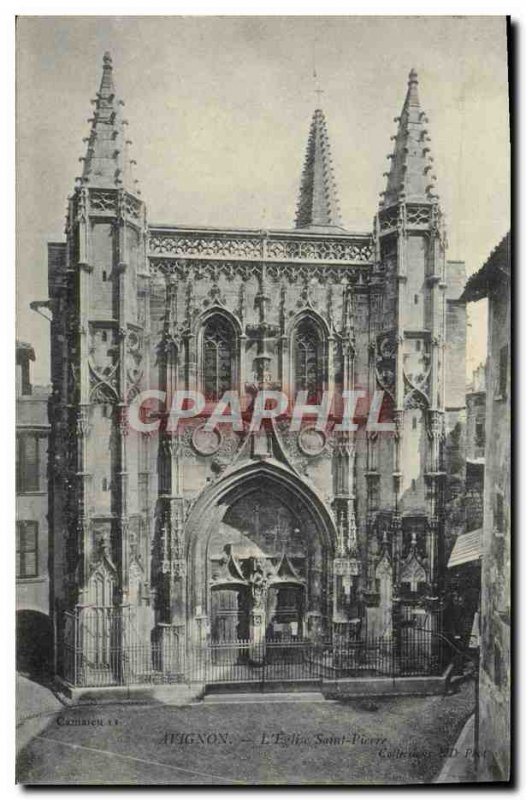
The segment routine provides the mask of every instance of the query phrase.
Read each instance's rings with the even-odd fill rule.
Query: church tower
[[[388,456],[382,443],[371,439],[368,444],[370,451],[380,450],[382,463],[390,463],[391,479],[382,484],[380,506],[393,512],[375,519],[381,559],[377,565],[375,578],[380,585],[387,581],[392,589],[392,613],[380,612],[382,633],[392,625],[396,628],[401,619],[413,619],[413,624],[434,628],[438,608],[439,568],[443,522],[441,507],[444,473],[443,455],[445,403],[444,362],[445,323],[445,231],[435,180],[427,117],[420,104],[417,73],[411,69],[406,96],[400,116],[395,119],[398,124],[384,191],[375,223],[380,268],[385,280],[383,304],[374,323],[377,331],[371,353],[376,387],[384,391],[392,407],[395,427],[392,443],[392,453]],[[369,458],[376,464],[378,457],[371,452]]]
[[[104,54],[101,84],[95,98],[81,176],[68,203],[65,245],[50,245],[50,292],[53,313],[52,352],[54,392],[51,407],[54,447],[51,467],[54,544],[53,604],[59,620],[63,609],[85,617],[83,637],[102,636],[115,641],[114,610],[125,615],[129,604],[140,606],[147,601],[149,549],[149,519],[147,442],[128,430],[127,405],[140,388],[141,379],[147,368],[144,341],[148,325],[147,274],[145,248],[146,216],[129,151],[131,144],[121,102],[115,92],[111,55]],[[89,619],[87,608],[97,606],[97,618]]]

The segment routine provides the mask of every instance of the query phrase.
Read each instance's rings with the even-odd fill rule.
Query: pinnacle
[[[407,92],[401,114],[394,120],[399,124],[396,135],[391,137],[395,142],[393,153],[388,156],[391,162],[387,178],[387,186],[380,205],[385,207],[404,201],[425,202],[423,203],[437,202],[438,196],[435,192],[435,177],[432,171],[433,158],[430,153],[427,116],[421,109],[418,91],[418,74],[414,68],[409,72]]]
[[[114,85],[112,56],[109,52],[105,52],[103,57],[102,74],[100,87],[93,101],[95,108],[92,116],[89,121],[91,125],[90,135],[87,139],[86,155],[80,159],[84,163],[81,183],[94,188],[123,188],[132,193],[140,194],[132,172],[132,166],[135,162],[129,156],[129,146],[131,142],[126,132],[127,121],[122,117],[123,101],[117,99]]]
[[[336,186],[332,168],[332,161],[325,117],[322,108],[315,108],[310,128],[304,165],[302,176],[295,225],[296,229],[312,229],[341,228],[340,217]]]

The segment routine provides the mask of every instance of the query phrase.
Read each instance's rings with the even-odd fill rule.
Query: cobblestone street
[[[28,784],[196,784],[205,785],[254,784],[391,784],[433,782],[473,708],[473,687],[469,683],[457,695],[340,702],[288,702],[218,703],[207,702],[179,708],[162,705],[100,705],[68,707],[50,715],[47,710],[47,723],[18,754],[18,781]]]

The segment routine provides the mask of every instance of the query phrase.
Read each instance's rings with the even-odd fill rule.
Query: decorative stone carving
[[[445,437],[445,432],[444,423],[445,425],[444,413],[440,411],[434,411],[428,410],[428,432],[429,438],[441,440]]]
[[[309,426],[302,429],[299,434],[298,439],[298,445],[302,453],[308,456],[316,456],[322,453],[327,443],[327,436],[324,431],[318,430],[313,426]]]
[[[82,408],[77,412],[76,426],[76,430],[78,438],[82,437],[84,438],[88,436],[91,428],[89,420],[89,408]]]
[[[429,206],[407,205],[407,225],[413,227],[426,227],[429,225],[431,218],[431,211]]]
[[[95,212],[100,212],[104,213],[115,214],[117,209],[117,193],[112,190],[91,190],[89,195],[90,203],[90,211]]]
[[[120,360],[118,347],[115,343],[115,329],[111,326],[90,325],[88,362],[90,378],[90,400],[98,402],[112,402],[119,399],[118,370]]]
[[[372,259],[374,248],[372,237],[348,237],[342,241],[340,237],[334,240],[286,239],[245,236],[226,236],[219,238],[212,234],[181,234],[176,232],[162,233],[151,231],[149,245],[151,255],[163,255],[167,254],[184,257],[202,257],[210,256],[228,258],[277,260],[337,261],[368,262]],[[265,246],[266,253],[262,252]]]
[[[386,334],[381,334],[377,339],[375,362],[375,374],[378,385],[394,399],[394,392],[396,372],[396,341],[395,332],[392,331]]]
[[[406,391],[406,395],[404,401],[404,408],[408,410],[416,409],[427,410],[429,402],[427,395],[419,389],[412,386],[408,381],[404,380]]]
[[[201,257],[214,256],[249,258],[262,258],[262,239],[240,236],[241,237],[218,238],[213,235],[198,234],[194,235],[189,234],[183,235],[175,233],[161,234],[151,233],[149,242],[150,252],[154,254],[170,254],[180,256],[197,256]]]
[[[386,209],[380,212],[379,217],[379,225],[381,233],[391,230],[396,229],[398,218],[398,209],[396,206],[391,208]]]
[[[118,427],[120,435],[123,437],[128,435],[129,430],[128,413],[128,409],[126,405],[120,405],[118,409]]]
[[[123,197],[122,208],[124,215],[130,219],[140,221],[141,217],[142,207],[142,203],[127,193],[124,193]]]
[[[127,389],[128,399],[129,403],[139,392],[139,386],[143,376],[143,370],[142,366],[143,356],[143,338],[142,333],[138,330],[130,329],[128,332],[127,341],[126,358],[127,368],[126,373],[128,384]]]
[[[403,566],[400,575],[400,584],[408,584],[411,592],[417,592],[420,584],[426,583],[427,578],[425,569],[417,558],[415,552],[411,551],[408,559]]]
[[[173,579],[177,580],[185,578],[187,573],[187,567],[185,559],[176,559],[172,561],[172,567],[171,574]]]
[[[197,281],[212,281],[215,274],[223,276],[230,281],[237,277],[246,283],[254,279],[258,279],[261,273],[261,266],[258,262],[228,261],[222,261],[215,263],[204,260],[195,260],[189,261],[182,259],[149,256],[152,274],[157,272],[163,275],[173,275],[180,279],[187,278],[190,273],[193,279]],[[315,278],[320,285],[332,284],[340,286],[346,278],[356,282],[361,274],[364,284],[368,280],[367,271],[364,264],[363,273],[359,264],[339,264],[335,266],[328,264],[296,263],[285,263],[269,262],[266,266],[266,273],[268,278],[276,283],[285,280],[291,285],[309,279]]]
[[[262,564],[256,559],[254,563],[253,570],[250,576],[249,581],[251,588],[253,603],[252,611],[254,612],[265,613],[266,599],[268,587],[268,580],[264,572]]]
[[[404,353],[404,379],[405,395],[404,406],[407,408],[426,408],[429,403],[429,387],[431,367],[431,359],[429,351],[429,342],[424,338],[416,340],[421,350],[414,349],[409,352]],[[407,345],[409,346],[412,340],[408,338]]]
[[[193,431],[192,438],[192,444],[197,453],[206,456],[211,456],[217,452],[221,443],[221,434],[216,430],[211,431],[206,430],[204,426],[200,426]]]
[[[350,577],[354,577],[359,575],[361,571],[359,562],[357,559],[347,558],[335,558],[333,561],[333,571],[335,576]]]

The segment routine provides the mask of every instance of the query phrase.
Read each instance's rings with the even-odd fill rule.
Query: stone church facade
[[[387,173],[387,184],[369,234],[348,232],[340,218],[325,116],[318,108],[312,118],[294,228],[287,230],[193,228],[151,224],[134,175],[126,122],[114,87],[112,58],[106,53],[82,170],[68,204],[65,242],[48,245],[53,394],[50,405],[50,524],[52,532],[51,605],[56,633],[56,670],[74,682],[69,663],[71,648],[84,653],[93,675],[108,663],[107,651],[127,644],[158,647],[157,671],[183,674],[186,654],[210,641],[261,641],[264,637],[316,641],[389,640],[410,624],[431,632],[440,631],[448,544],[463,528],[465,348],[464,266],[446,259],[446,235],[434,178],[427,118],[420,105],[417,74],[411,71]],[[360,389],[368,399],[383,391],[382,418],[394,422],[393,432],[367,431],[365,407],[357,406],[357,431],[318,430],[308,414],[296,433],[285,414],[256,432],[220,424],[212,431],[203,429],[211,405],[227,390],[238,391],[247,408],[260,388],[278,389],[293,398],[302,390],[314,405],[323,391]],[[165,424],[171,396],[179,389],[201,391],[208,402],[202,413],[170,432]],[[152,409],[148,419],[159,421],[158,431],[138,432],[129,423],[129,405],[140,392],[153,388],[166,393],[167,402]]]

